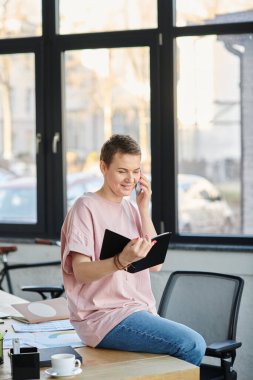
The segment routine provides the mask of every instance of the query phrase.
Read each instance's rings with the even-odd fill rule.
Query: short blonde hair
[[[131,136],[127,135],[114,134],[103,145],[101,149],[100,158],[100,160],[104,161],[108,167],[111,163],[115,154],[117,153],[126,154],[138,155],[141,156],[141,150],[139,145]]]

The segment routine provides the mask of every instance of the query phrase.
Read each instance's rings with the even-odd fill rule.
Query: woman
[[[159,271],[161,265],[132,274],[127,272],[127,267],[132,263],[146,256],[154,243],[150,237],[157,235],[148,210],[151,194],[151,188],[148,180],[141,172],[141,153],[139,145],[129,136],[121,135],[114,135],[102,146],[100,158],[100,168],[104,178],[103,186],[96,193],[87,193],[77,199],[67,215],[62,228],[61,240],[63,277],[70,313],[71,321],[81,339],[89,346],[140,352],[162,353],[171,355],[199,365],[205,352],[205,342],[199,334],[185,326],[165,319],[157,315],[154,297],[152,293],[149,271]],[[103,260],[99,259],[104,233],[106,228],[132,239],[116,257]],[[141,191],[136,194],[136,205],[128,198],[139,181]]]

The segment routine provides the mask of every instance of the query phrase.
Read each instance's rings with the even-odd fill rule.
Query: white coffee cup
[[[76,359],[74,354],[67,354],[61,353],[63,354],[55,354],[51,356],[52,374],[54,376],[67,376],[72,375],[74,374],[76,369],[81,367],[81,363],[80,360]]]

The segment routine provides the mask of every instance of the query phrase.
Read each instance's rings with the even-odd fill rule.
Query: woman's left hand
[[[139,182],[140,182],[140,185],[141,191],[136,194],[136,201],[140,212],[150,211],[149,210],[149,206],[151,198],[152,191],[151,190],[151,186],[149,181],[145,175],[141,174]]]

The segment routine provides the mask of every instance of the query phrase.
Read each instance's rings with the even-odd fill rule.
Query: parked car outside
[[[0,223],[35,224],[37,221],[37,208],[36,185],[36,181],[35,177],[22,177],[13,179],[0,184]],[[74,173],[67,176],[67,208],[70,208],[76,198],[86,192],[98,190],[102,183],[103,179],[101,175],[100,176],[94,172],[82,172],[80,173]]]
[[[230,233],[233,231],[234,221],[233,211],[232,210],[217,188],[208,180],[202,176],[186,174],[178,174],[178,197],[179,233],[192,233],[199,234],[203,233],[222,234]]]
[[[0,223],[27,223],[32,224],[36,223],[37,217],[37,205],[35,185],[35,181],[34,177],[22,177],[9,180],[4,183],[0,185]]]
[[[101,174],[99,172],[95,171],[90,171],[92,172],[82,172],[72,173],[67,176],[67,205],[68,209],[71,207],[77,197],[87,192],[94,192],[96,191],[102,186],[103,182],[103,178]]]
[[[200,234],[204,233],[221,234],[230,233],[233,231],[234,221],[233,212],[216,187],[209,181],[203,177],[194,175],[184,174],[178,174],[178,223],[179,233],[189,233]],[[0,185],[0,223],[29,223],[34,224],[37,220],[36,182],[34,177],[26,177],[9,180]],[[69,209],[74,202],[76,198],[86,192],[93,192],[99,189],[103,182],[101,174],[97,172],[81,172],[67,175],[67,208]],[[135,200],[135,190],[131,195],[131,199]]]

